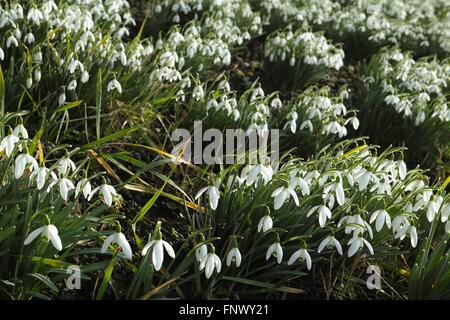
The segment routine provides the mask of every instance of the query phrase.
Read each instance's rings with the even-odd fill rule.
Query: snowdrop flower
[[[204,256],[205,257],[208,253],[207,246],[206,244],[203,244],[195,250],[195,253],[197,261],[200,262]],[[204,242],[204,239],[203,240]]]
[[[74,78],[68,85],[67,89],[71,91],[76,89],[77,85],[77,82]]]
[[[87,174],[85,170],[83,173],[83,177],[77,184],[75,194],[78,195],[82,190],[84,198],[88,199],[92,191],[92,188],[90,183],[88,179],[87,178]]]
[[[69,179],[65,178],[61,178],[58,184],[60,191],[61,196],[66,202],[68,198],[68,193],[75,188],[74,184]]]
[[[220,273],[222,265],[220,258],[215,254],[215,252],[214,247],[212,251],[212,252],[204,256],[200,262],[199,267],[199,268],[201,272],[204,268],[205,270],[205,275],[207,279],[209,279],[216,268],[217,273]]]
[[[271,197],[274,197],[274,209],[277,210],[281,208],[287,198],[291,195],[294,200],[296,205],[298,206],[299,204],[299,200],[294,190],[289,186],[290,187],[282,187],[278,188],[272,193]]]
[[[108,236],[103,244],[101,249],[101,253],[106,253],[108,249],[111,244],[115,244],[120,248],[122,248],[122,251],[126,259],[131,260],[132,258],[132,250],[124,234],[120,231],[120,226],[117,231],[114,233]]]
[[[60,238],[58,234],[58,230],[55,225],[49,224],[48,224],[37,229],[30,233],[24,242],[24,246],[29,244],[39,236],[41,236],[41,235],[47,239],[47,241],[50,240],[52,244],[58,251],[62,251],[62,243]]]
[[[349,240],[348,245],[350,245],[350,247],[348,253],[348,257],[350,257],[354,255],[357,251],[365,245],[368,249],[370,252],[372,256],[374,253],[373,249],[371,245],[368,241],[363,238],[359,236],[355,237],[353,237]]]
[[[385,210],[381,209],[379,210],[374,211],[370,219],[369,223],[373,223],[376,219],[376,223],[375,228],[378,233],[382,228],[385,223],[388,228],[391,228],[391,220],[390,216]]]
[[[159,271],[162,265],[164,258],[164,252],[163,248],[166,248],[165,249],[171,258],[175,258],[175,253],[172,247],[168,242],[164,241],[161,237],[162,237],[160,233],[160,239],[156,240],[152,240],[144,246],[143,250],[142,251],[142,255],[145,256],[150,247],[151,249],[152,247],[152,262],[156,271]]]
[[[19,140],[19,139],[15,134],[14,136],[13,132],[11,128],[9,128],[9,134],[4,138],[2,140],[0,144],[0,152],[1,152],[6,149],[6,156],[9,157],[10,157],[14,149],[15,145]]]
[[[107,86],[107,92],[111,91],[111,90],[115,89],[120,93],[118,94],[122,93],[122,88],[120,82],[115,79],[114,79],[110,81]]]
[[[282,260],[283,255],[283,251],[278,239],[277,240],[277,241],[270,245],[267,251],[266,256],[266,260],[268,260],[272,255],[276,257],[277,259],[278,264],[280,264]]]
[[[51,173],[50,170],[49,169],[45,167],[43,163],[42,164],[38,169],[33,172],[33,177],[35,177],[37,184],[38,191],[39,190],[41,190],[45,184],[47,177],[48,174],[50,173],[54,181],[57,180],[57,176],[56,175],[53,171]]]
[[[201,85],[200,85],[196,87],[195,87],[192,94],[192,97],[197,101],[201,100],[204,96],[204,93],[203,89]]]
[[[439,208],[442,202],[442,197],[438,196],[440,197],[436,197],[433,201],[429,201],[427,205],[427,218],[430,223],[435,219],[435,217],[439,210]]]
[[[15,128],[13,132],[14,135],[19,138],[28,139],[28,133],[26,129],[23,125],[23,121],[22,118],[19,118],[19,123]]]
[[[330,249],[335,246],[337,250],[340,255],[343,255],[342,247],[338,240],[333,236],[327,236],[319,245],[318,249],[318,253],[319,253],[326,247]]]
[[[37,162],[28,152],[28,150],[27,149],[25,153],[18,155],[15,161],[15,168],[14,172],[15,176],[16,179],[20,179],[22,176],[24,172],[27,167],[29,168],[30,172],[33,172],[33,170],[38,170],[39,166]]]
[[[312,261],[310,256],[305,247],[294,252],[290,258],[288,262],[288,265],[291,265],[300,259],[302,261],[306,261],[307,269],[310,270],[311,270],[312,265]]]
[[[106,182],[103,178],[103,182],[102,185],[97,187],[93,189],[88,198],[88,201],[90,201],[95,193],[99,191],[100,195],[108,206],[111,206],[112,204],[113,199],[118,196],[118,195],[115,189],[110,185],[106,184]]]
[[[403,180],[406,178],[407,168],[405,162],[402,160],[397,162],[397,167],[399,171],[400,179]]]
[[[263,179],[265,184],[266,184],[272,179],[273,171],[272,167],[270,165],[266,166],[262,164],[258,164],[251,168],[251,169],[246,179],[246,185],[249,186],[253,184],[256,180],[259,174]]]
[[[31,44],[35,42],[35,38],[33,34],[34,33],[28,33],[24,38],[24,42],[29,43],[27,44]]]
[[[58,103],[60,107],[62,105],[64,104],[66,100],[66,96],[64,92],[62,93],[61,93],[58,99]]]
[[[236,246],[230,250],[227,256],[226,262],[228,267],[229,266],[230,266],[232,262],[235,262],[237,268],[238,267],[239,267],[241,263],[241,258],[242,260],[241,254],[237,246]]]
[[[87,71],[83,71],[81,75],[81,81],[82,83],[86,83],[89,79],[89,73]]]
[[[201,189],[200,190],[195,197],[195,201],[196,200],[206,191],[208,191],[209,201],[210,199],[210,205],[213,210],[217,210],[218,203],[220,196],[219,187],[221,182],[221,178],[217,178],[214,186],[211,186],[205,187]]]
[[[314,213],[314,212],[318,211],[319,215],[319,224],[322,228],[324,226],[327,220],[327,218],[330,219],[332,217],[330,209],[327,206],[323,205],[317,205],[319,206],[315,206],[307,213],[306,217],[308,217]]]
[[[273,224],[273,221],[269,214],[268,213],[263,217],[261,218],[258,224],[258,232],[262,232],[261,231],[264,233],[268,230],[272,228]]]
[[[448,203],[442,207],[441,212],[441,222],[445,222],[448,221],[448,218],[450,214],[450,203]]]
[[[70,169],[72,169],[72,171],[75,171],[76,170],[76,166],[74,162],[69,158],[69,154],[70,153],[66,152],[64,157],[60,159],[57,166],[59,175],[62,176],[63,176],[70,173]]]

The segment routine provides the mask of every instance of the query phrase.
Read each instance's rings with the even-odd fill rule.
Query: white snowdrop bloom
[[[69,154],[66,152],[65,156],[58,161],[57,168],[58,172],[60,176],[63,176],[70,173],[70,168],[73,172],[74,171],[76,170],[76,166],[74,162],[69,158]]]
[[[198,85],[200,86],[195,87],[192,94],[192,97],[197,101],[201,100],[204,96],[204,92],[202,86]]]
[[[295,171],[294,170],[291,174],[290,182],[289,184],[290,186],[294,191],[297,186],[300,186],[301,191],[303,196],[310,195],[310,189],[308,184],[303,178],[299,177],[296,176],[297,172]]]
[[[304,128],[308,128],[311,133],[313,133],[313,128],[314,130],[312,122],[310,120],[306,120],[302,122],[300,126],[300,130],[303,130]]]
[[[152,248],[152,262],[156,271],[159,271],[162,265],[164,258],[164,247],[168,254],[171,258],[175,258],[175,253],[172,246],[166,241],[161,239],[158,240],[152,240],[144,246],[144,247],[142,251],[142,256],[145,256],[150,248]]]
[[[327,236],[319,245],[318,249],[318,253],[319,253],[326,247],[330,249],[334,247],[336,247],[337,250],[340,255],[343,255],[342,247],[338,240],[333,236]]]
[[[272,255],[276,257],[278,264],[280,264],[282,260],[283,255],[283,251],[279,241],[277,241],[272,244],[269,247],[266,254],[266,260],[268,260]]]
[[[369,242],[363,238],[359,236],[356,237],[353,237],[349,240],[348,245],[350,245],[348,252],[348,257],[350,257],[352,256],[360,249],[365,245],[368,249],[372,256],[374,253],[373,248]]]
[[[81,191],[86,199],[88,199],[92,191],[92,187],[88,179],[84,177],[77,183],[77,185],[75,190],[75,194],[78,195]]]
[[[412,247],[416,248],[418,240],[417,231],[415,226],[411,226],[409,229],[409,231],[411,242]]]
[[[62,243],[58,233],[58,229],[54,225],[50,224],[41,227],[31,232],[25,240],[23,245],[27,245],[29,244],[39,236],[44,236],[42,237],[46,238],[48,242],[50,240],[52,244],[58,251],[62,251]]]
[[[356,180],[358,183],[359,187],[359,191],[362,191],[366,189],[369,184],[369,183],[372,179],[372,174],[369,172],[365,172],[365,173],[359,176]]]
[[[24,42],[29,44],[33,44],[35,42],[35,38],[32,32],[28,33],[24,38]]]
[[[115,79],[114,79],[110,81],[107,86],[107,92],[109,92],[114,89],[115,89],[120,93],[118,94],[122,93],[122,88],[120,82]]]
[[[42,62],[42,53],[39,51],[35,53],[33,57],[34,61],[37,62]]]
[[[20,122],[15,128],[13,131],[13,134],[18,138],[28,139],[28,133],[26,129],[23,124],[22,120],[20,120]]]
[[[407,216],[403,215],[399,215],[393,219],[392,225],[392,229],[394,233],[394,239],[398,239],[403,240],[408,233],[409,233],[410,238],[411,240],[411,244],[414,248],[417,244],[417,232],[416,227],[410,225],[409,220],[408,222]]]
[[[256,180],[258,176],[260,176],[264,179],[264,184],[266,184],[272,179],[273,171],[272,167],[269,164],[268,166],[260,164],[255,164],[250,170],[248,175],[246,179],[246,185],[249,186],[253,184]]]
[[[220,258],[213,252],[211,252],[204,256],[200,262],[199,267],[199,268],[201,272],[204,268],[205,270],[205,275],[207,279],[209,279],[216,268],[217,273],[220,273],[222,265]]]
[[[27,78],[26,85],[29,90],[31,88],[33,84],[33,80],[32,80],[31,76]]]
[[[319,224],[322,228],[324,226],[327,220],[327,218],[330,219],[332,218],[332,215],[330,210],[327,206],[323,205],[317,205],[310,209],[311,210],[307,213],[306,217],[308,217],[314,213],[314,212],[318,211],[319,215]]]
[[[436,197],[433,201],[429,201],[427,205],[427,218],[430,223],[435,219],[435,217],[439,210],[439,208],[442,202],[442,197]]]
[[[296,61],[295,57],[291,57],[290,62],[290,66],[294,66]]]
[[[0,60],[3,61],[4,59],[4,52],[2,48],[0,46]]]
[[[124,51],[121,51],[120,54],[120,59],[123,66],[126,66],[127,64],[127,57]]]
[[[41,190],[45,184],[46,183],[48,174],[53,178],[53,181],[57,180],[57,176],[56,175],[53,171],[51,173],[49,169],[42,165],[37,170],[33,171],[33,178],[35,178],[37,185],[38,190]]]
[[[17,156],[15,161],[15,165],[14,174],[16,179],[20,179],[22,176],[26,168],[29,168],[30,172],[34,172],[32,171],[35,170],[39,169],[39,166],[37,162],[31,155],[27,153],[24,153]]]
[[[202,245],[198,247],[195,251],[196,258],[199,263],[201,261],[203,257],[205,257],[208,253],[207,245],[206,244],[202,244]]]
[[[111,244],[115,244],[120,248],[122,248],[122,251],[126,259],[131,260],[132,258],[132,250],[125,236],[122,232],[115,232],[107,237],[104,242],[101,249],[101,253],[106,253],[108,249]]]
[[[401,180],[404,180],[406,178],[407,168],[405,162],[402,160],[401,160],[397,162],[397,166],[399,174]]]
[[[274,98],[271,102],[271,106],[275,108],[277,108],[277,109],[282,107],[282,103],[280,99],[277,97],[278,98]]]
[[[274,209],[277,210],[281,208],[287,198],[291,196],[294,200],[296,205],[298,206],[299,204],[299,200],[295,191],[289,186],[290,187],[282,187],[278,188],[272,193],[271,197],[274,197]]]
[[[214,186],[210,186],[200,189],[198,193],[196,194],[195,199],[196,200],[206,191],[208,191],[209,201],[210,199],[210,205],[213,210],[217,210],[218,203],[220,196],[220,192],[218,188],[220,187],[221,179],[217,178]]]
[[[391,219],[389,214],[384,209],[380,209],[375,211],[372,213],[369,223],[373,223],[375,220],[376,222],[375,228],[378,233],[381,229],[385,223],[388,228],[391,228]]]
[[[81,82],[84,83],[88,82],[89,80],[89,73],[87,71],[83,71],[81,75]]]
[[[61,196],[66,202],[68,198],[68,193],[75,188],[74,184],[69,179],[65,178],[60,178],[58,184],[60,191]]]
[[[41,78],[41,72],[39,68],[36,68],[34,71],[34,79],[37,81],[35,82],[39,82]]]
[[[15,135],[14,134],[10,127],[9,131],[10,131],[8,135],[2,139],[2,141],[0,144],[0,151],[1,153],[4,149],[6,152],[6,156],[9,158],[14,149],[14,147],[19,140],[19,138]]]
[[[71,75],[72,74],[77,70],[75,69],[80,68],[83,72],[84,70],[83,64],[80,61],[76,60],[72,60],[69,65],[68,68],[68,69]]]
[[[273,221],[270,215],[266,214],[265,216],[261,218],[258,224],[258,229],[257,227],[258,232],[262,232],[265,233],[265,232],[273,227]]]
[[[7,48],[8,48],[13,44],[16,46],[14,47],[18,47],[18,42],[16,38],[12,35],[9,37],[8,38],[6,44]]]
[[[290,258],[288,262],[288,265],[291,265],[300,259],[302,261],[306,261],[307,269],[310,270],[311,270],[312,265],[312,261],[310,256],[306,249],[302,248],[294,252]]]
[[[77,85],[77,81],[74,79],[70,81],[67,87],[68,90],[72,91],[76,89]]]
[[[337,182],[332,185],[332,188],[335,192],[337,201],[339,205],[343,205],[345,203],[346,197],[345,199],[345,194],[342,183],[341,182]]]
[[[99,191],[100,196],[102,197],[105,203],[109,206],[111,206],[113,201],[118,195],[114,187],[110,185],[106,184],[105,180],[104,182],[103,180],[103,184],[93,189],[88,198],[88,201],[90,201],[95,193]]]
[[[441,209],[441,222],[446,222],[448,219],[450,215],[450,203],[446,203]]]
[[[61,106],[65,103],[66,99],[66,96],[64,92],[62,93],[61,93],[58,99],[58,103],[60,107]]]
[[[233,263],[231,262],[235,262],[236,267],[239,267],[241,263],[242,257],[238,247],[233,247],[229,252],[226,260],[227,266],[229,266]]]

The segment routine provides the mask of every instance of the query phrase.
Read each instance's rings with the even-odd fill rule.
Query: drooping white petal
[[[43,227],[40,227],[30,233],[26,239],[25,238],[24,245],[28,245],[29,244],[34,240],[41,234],[43,229],[44,229],[44,225]]]
[[[132,251],[131,247],[128,242],[124,234],[123,233],[119,233],[118,236],[118,244],[122,249],[122,251],[126,258],[130,260],[132,259]]]
[[[156,271],[159,271],[162,265],[164,256],[163,255],[163,248],[161,240],[156,240],[153,246],[152,255],[152,261]]]
[[[209,191],[210,201],[210,205],[213,210],[216,210],[218,205],[219,197],[220,199],[220,194],[219,190],[215,187],[210,187]]]
[[[116,242],[115,237],[116,239],[116,233],[112,233],[114,234],[109,235],[105,240],[103,244],[101,249],[101,253],[106,253],[109,247],[112,242]]]
[[[52,225],[48,225],[47,228],[49,237],[54,247],[59,251],[63,250],[62,249],[62,243],[60,238],[58,234],[58,230],[57,230],[56,226]]]
[[[175,258],[175,253],[173,247],[166,241],[162,240],[162,243],[168,254],[171,258]]]

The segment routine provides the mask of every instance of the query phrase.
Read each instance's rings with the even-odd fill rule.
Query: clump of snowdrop
[[[279,119],[284,121],[283,129],[290,134],[295,134],[301,131],[313,134],[319,133],[325,136],[335,136],[342,138],[346,136],[348,132],[347,128],[358,129],[359,123],[355,110],[348,110],[344,103],[343,97],[347,94],[347,89],[343,87],[339,96],[331,96],[329,87],[323,87],[319,89],[314,86],[309,87],[296,98],[281,107]]]
[[[383,50],[376,56],[372,58],[373,62],[377,69],[370,69],[368,76],[375,76],[374,80],[381,84],[383,89],[384,101],[387,106],[391,107],[405,118],[410,118],[415,125],[419,125],[430,119],[437,119],[445,123],[450,121],[450,110],[447,105],[449,100],[445,96],[446,89],[448,85],[448,74],[450,71],[450,64],[446,61],[439,61],[435,59],[426,58],[417,60],[412,59],[410,52],[402,52],[397,48]]]
[[[338,70],[343,66],[344,51],[331,43],[321,34],[312,32],[307,29],[301,28],[293,32],[290,27],[281,31],[277,31],[268,36],[264,45],[264,52],[267,63],[270,78],[278,83],[282,83],[290,88],[300,88],[312,82],[321,78],[326,72],[330,68]]]

